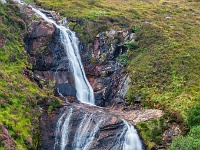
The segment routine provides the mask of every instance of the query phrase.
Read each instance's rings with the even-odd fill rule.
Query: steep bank
[[[145,107],[158,108],[165,110],[167,114],[166,118],[167,122],[157,120],[139,125],[142,131],[142,135],[147,141],[150,140],[149,144],[149,148],[154,147],[155,143],[158,145],[162,143],[167,146],[168,144],[162,142],[161,134],[164,134],[165,129],[164,124],[171,126],[169,130],[169,143],[176,134],[170,134],[170,133],[174,133],[173,124],[179,124],[183,135],[187,130],[187,123],[188,117],[187,113],[192,105],[196,105],[199,95],[199,78],[199,73],[200,69],[198,64],[199,56],[199,16],[199,1],[184,1],[180,0],[175,2],[173,1],[137,1],[133,0],[129,1],[98,1],[92,2],[88,0],[83,2],[68,1],[64,1],[61,3],[55,0],[53,4],[51,0],[46,1],[38,0],[39,3],[44,7],[56,10],[61,13],[61,15],[66,16],[72,21],[69,25],[76,30],[83,39],[89,43],[92,42],[91,38],[95,37],[99,31],[110,30],[107,28],[112,27],[118,28],[122,26],[130,26],[135,33],[136,31],[136,42],[127,43],[131,51],[126,55],[122,55],[122,59],[126,64],[130,64],[128,68],[130,73],[132,86],[127,94],[127,98],[130,103],[136,103],[141,102]],[[160,132],[151,132],[152,128]],[[83,8],[81,9],[74,9],[76,8]]]
[[[59,26],[45,16],[36,10],[32,9],[31,11],[34,11],[45,19],[45,21],[33,21],[31,29],[29,33],[26,38],[26,42],[28,49],[29,54],[31,57],[31,61],[35,67],[33,69],[34,73],[38,80],[54,80],[55,78],[56,85],[61,84],[60,79],[63,83],[63,87],[67,88],[68,86],[75,87],[77,83],[75,85],[70,83],[70,78],[74,77],[72,70],[75,72],[77,68],[69,68],[71,64],[69,64],[70,60],[68,53],[68,49],[64,49],[67,43],[67,48],[72,51],[75,51],[76,45],[70,46],[71,42],[74,44],[73,33],[63,26]],[[88,116],[96,116],[92,111],[92,107],[89,107],[91,112],[90,114],[86,111],[87,105],[82,105],[84,109],[81,110],[83,111],[80,115],[79,110],[72,113],[69,110],[69,115],[64,115],[65,113],[61,115],[61,118],[66,117],[64,123],[60,122],[64,126],[59,125],[59,120],[56,126],[61,126],[63,129],[66,125],[68,127],[57,134],[56,135],[56,139],[60,139],[64,134],[67,138],[72,134],[72,139],[74,134],[70,130],[81,135],[78,131],[81,126],[80,120],[78,119],[81,114],[86,114],[81,117]],[[100,145],[96,147],[92,143],[99,142],[102,138],[102,140],[106,140],[106,136],[99,139],[93,135],[97,134],[101,134],[99,128],[103,127],[104,122],[111,124],[110,126],[115,126],[114,122],[105,116],[112,116],[108,114],[104,115],[103,111],[99,109],[101,113],[98,115],[101,122],[97,123],[100,126],[95,126],[90,122],[82,127],[85,129],[89,127],[90,131],[89,133],[90,135],[86,141],[92,138],[91,143],[95,149],[99,149],[97,147],[101,147],[105,149],[114,148],[112,144],[111,147],[104,142]],[[53,140],[55,137],[51,137],[48,135],[52,135],[52,129],[43,131],[43,129],[55,126],[55,121],[54,123],[56,117],[53,112],[52,118],[41,118],[42,124],[41,123],[43,141],[42,148],[47,149],[51,147],[47,145],[53,145]],[[127,131],[126,127],[128,123],[124,123],[121,125],[125,126],[121,129],[119,128],[120,126],[110,129],[110,132],[115,132],[112,130],[116,129],[120,134],[120,130],[125,131],[124,134],[114,137],[110,137],[111,143],[115,143],[115,140],[119,140],[121,145],[126,138],[125,137]],[[58,87],[58,93],[64,98],[69,99],[70,90],[62,90],[62,87]],[[111,76],[113,72],[120,77],[120,72],[117,74],[118,70],[116,70],[108,66],[106,67],[109,68],[110,74],[105,70],[104,76]],[[71,129],[71,124],[76,123],[80,123],[80,126],[75,127],[75,129]],[[66,142],[64,147],[73,148],[71,142]],[[40,45],[46,45],[42,52],[39,46],[39,50],[34,47]],[[62,43],[63,39],[61,38],[68,38],[68,36],[72,40]],[[51,16],[51,12],[45,11],[41,9],[39,10]],[[66,37],[61,36],[66,30],[69,35]],[[49,119],[53,121],[51,126],[47,126]],[[82,135],[83,137],[87,137],[88,131]],[[68,72],[69,76],[64,76],[66,71]],[[85,146],[77,144],[78,148]],[[76,108],[78,104],[74,103],[74,107]],[[49,27],[53,25],[49,23],[54,23],[54,27]],[[48,72],[52,72],[50,76],[48,76]],[[89,121],[95,119],[89,117]],[[106,58],[105,56],[105,61],[111,57]],[[135,128],[130,127],[131,131]],[[125,144],[129,147],[130,143]],[[76,89],[76,93],[80,92]],[[121,120],[113,116],[115,118],[120,121]],[[135,130],[135,135],[134,137],[136,138],[136,132]],[[136,145],[133,144],[132,146],[137,146],[137,142]],[[123,147],[116,146],[121,149]],[[115,60],[111,62],[116,63]],[[62,141],[61,146],[62,148],[63,143]],[[43,40],[49,38],[49,40]],[[117,47],[114,51],[117,51]],[[112,89],[112,85],[111,87],[107,87]],[[107,100],[106,98],[101,100]],[[124,118],[122,114],[121,118]],[[153,117],[159,117],[159,115]],[[76,137],[74,137],[74,138],[76,142]],[[74,117],[71,118],[71,116],[76,116]],[[43,32],[38,32],[43,30]],[[59,76],[57,76],[59,71]],[[95,108],[98,110],[98,107]],[[114,56],[114,52],[112,55]],[[53,75],[53,79],[51,77]],[[78,98],[78,100],[82,100]],[[71,108],[67,108],[71,110]],[[75,115],[77,113],[78,116]],[[71,122],[70,124],[67,122]],[[88,125],[88,127],[84,126]],[[95,131],[93,134],[93,130]],[[81,137],[77,137],[78,139]],[[45,75],[44,70],[46,73]],[[118,114],[115,115],[119,116]],[[112,112],[112,110],[109,111]],[[76,110],[80,109],[75,109]]]
[[[129,96],[131,96],[130,99],[128,100],[132,101],[134,98],[135,103],[136,102],[139,100],[142,100],[138,97],[140,97],[140,95],[144,100],[146,95],[145,94],[141,96],[140,94],[136,93],[135,95],[134,93],[134,96],[131,92]],[[155,37],[153,38],[157,37],[157,34],[158,32],[160,35],[161,31],[160,33],[157,29],[153,28],[149,28],[153,31],[151,32],[155,32],[155,34],[150,35],[152,36],[147,36],[148,37],[147,39],[151,38],[149,37]],[[144,33],[142,32],[145,31],[145,28],[147,29],[150,27],[148,26],[143,28],[141,29],[144,29],[139,31],[141,31],[142,39],[143,39],[144,37],[145,39],[148,32],[144,32]],[[162,40],[157,43],[154,44],[158,45],[161,44],[163,40],[167,40],[164,38],[161,37],[163,36],[158,36],[159,37],[157,38]],[[155,107],[159,107],[163,103],[161,102],[164,102],[164,99],[163,101],[159,101],[159,103],[162,103],[159,105],[158,106],[156,102],[156,104],[151,104]],[[174,111],[172,110],[171,109],[171,105],[167,104],[166,106],[170,108],[168,109],[172,112]],[[174,115],[175,117],[175,121],[177,121],[178,117],[177,119],[177,115],[178,113]],[[162,83],[167,81],[163,77],[164,81],[160,80],[162,81]],[[134,29],[134,30],[138,30],[136,25]],[[147,100],[147,102],[151,103],[149,101],[149,97]],[[186,114],[184,109],[183,109],[183,113]],[[147,137],[147,141],[148,139],[150,137]],[[165,44],[168,45],[169,45],[169,43]],[[155,48],[153,45],[153,49]],[[125,60],[127,60],[126,58],[125,56]],[[169,75],[167,74],[167,76],[171,76]],[[150,127],[152,126],[148,127],[148,128],[152,128]],[[171,82],[170,79],[169,82]],[[183,103],[179,104],[182,106],[181,104]],[[139,44],[142,45],[144,44]],[[138,53],[137,50],[136,52]],[[183,105],[185,106],[184,103]],[[178,110],[181,111],[182,111],[182,110]],[[185,116],[187,115],[182,115]],[[144,36],[142,35],[146,35]],[[151,46],[150,48],[152,48]],[[161,79],[160,77],[159,79]],[[153,44],[153,41],[152,42]],[[135,54],[134,55],[135,57]],[[132,58],[132,55],[131,56]],[[157,73],[157,70],[156,71]],[[165,92],[165,89],[164,90]],[[133,95],[133,98],[132,96]],[[143,126],[144,128],[144,125]]]
[[[36,149],[40,144],[40,139],[39,122],[38,118],[40,113],[40,110],[38,106],[39,103],[44,102],[51,101],[51,99],[58,100],[53,95],[53,93],[50,89],[44,88],[43,89],[39,88],[34,79],[31,70],[30,72],[31,65],[28,61],[26,52],[24,49],[24,44],[23,39],[25,35],[26,31],[26,22],[23,20],[25,16],[21,13],[16,4],[6,4],[2,5],[0,2],[0,51],[1,55],[0,60],[1,65],[0,66],[0,79],[1,77],[0,87],[0,149]]]

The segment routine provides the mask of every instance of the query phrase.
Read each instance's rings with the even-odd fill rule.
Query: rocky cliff
[[[112,29],[106,32],[99,33],[94,39],[92,43],[84,43],[80,41],[79,47],[82,60],[88,79],[94,90],[95,98],[95,104],[104,108],[89,106],[82,104],[76,99],[76,92],[72,74],[69,66],[69,62],[60,39],[60,31],[53,25],[41,19],[32,21],[28,29],[28,33],[25,38],[26,47],[32,67],[31,69],[34,75],[34,79],[40,87],[47,86],[52,82],[55,82],[55,94],[63,100],[63,104],[61,108],[57,108],[53,113],[47,114],[44,107],[42,115],[40,119],[40,127],[42,135],[42,149],[51,149],[55,143],[55,136],[57,133],[59,138],[60,131],[55,132],[58,120],[64,113],[63,120],[66,119],[68,114],[71,109],[73,111],[70,122],[69,131],[70,136],[67,147],[72,149],[74,140],[76,140],[76,135],[82,122],[84,122],[84,117],[89,117],[92,121],[88,121],[88,131],[92,132],[95,127],[93,126],[102,120],[99,133],[94,137],[92,144],[93,149],[115,149],[116,147],[120,148],[123,145],[118,145],[124,135],[120,135],[127,130],[126,126],[121,119],[126,119],[134,123],[155,118],[162,116],[162,111],[151,110],[143,111],[138,111],[132,110],[126,106],[124,101],[125,95],[128,89],[128,84],[130,80],[124,69],[122,64],[118,60],[119,56],[127,52],[127,48],[124,46],[124,42],[133,40],[135,34],[131,32],[126,28],[121,29],[123,30],[117,31]],[[84,132],[81,138],[85,139],[88,135],[88,132]],[[51,12],[41,10],[47,14],[51,14]],[[29,14],[32,11],[28,10]]]

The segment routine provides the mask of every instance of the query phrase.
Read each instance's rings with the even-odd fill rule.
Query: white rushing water
[[[86,77],[83,66],[81,62],[81,58],[79,53],[79,49],[78,44],[79,46],[79,41],[75,34],[75,32],[73,32],[65,26],[59,25],[53,20],[48,18],[45,14],[38,10],[34,8],[32,8],[33,11],[41,17],[48,22],[54,24],[59,30],[60,28],[60,34],[61,40],[63,44],[64,48],[70,62],[70,67],[73,73],[73,75],[75,83],[75,87],[77,91],[77,97],[81,102],[89,104],[95,104],[94,95],[93,90]]]
[[[63,130],[62,129],[63,122],[64,118],[67,114],[69,112],[65,111],[61,117],[59,119],[56,126],[56,131],[55,140],[54,149],[56,149],[56,147],[59,143],[59,137],[58,139],[59,135],[59,131]]]
[[[75,84],[75,87],[77,91],[77,96],[78,100],[84,103],[95,105],[94,95],[93,90],[86,77],[83,66],[81,62],[81,57],[80,57],[78,45],[79,45],[79,41],[74,32],[69,29],[63,25],[59,25],[53,20],[49,18],[42,12],[30,6],[35,13],[46,21],[55,25],[60,31],[60,38],[63,45],[65,51],[69,59],[70,63],[70,67],[73,73],[74,80]],[[99,130],[99,127],[103,121],[101,118],[95,125],[91,125],[93,121],[92,117],[96,117],[91,114],[84,114],[83,118],[75,134],[72,145],[74,150],[89,150],[91,143],[94,139],[96,134]],[[56,135],[54,149],[58,149],[55,147],[59,146],[61,150],[66,150],[69,138],[69,134],[70,130],[69,128],[70,124],[70,120],[73,114],[73,110],[71,107],[69,111],[64,113],[60,118],[57,123],[56,131]],[[119,139],[124,139],[123,146],[123,150],[142,150],[142,144],[136,131],[134,127],[130,125],[124,120],[124,124],[127,126],[127,130],[124,128]],[[22,0],[13,0],[22,5],[25,4]],[[61,137],[58,136],[61,131]],[[125,138],[121,137],[125,135]],[[118,142],[123,142],[119,140]],[[3,2],[4,0],[0,0]]]
[[[128,129],[125,135],[125,140],[123,146],[123,150],[142,150],[142,144],[135,128],[133,128],[135,127],[129,124],[128,123],[127,121],[123,120],[126,125],[128,128]]]
[[[95,127],[92,127],[93,117],[94,117],[93,114],[84,114],[83,120],[81,122],[78,128],[74,137],[73,144],[73,150],[88,150],[90,147],[91,142],[94,140],[95,136],[99,129],[100,124],[104,121],[101,119],[96,123]]]
[[[3,4],[6,3],[6,0],[0,0]]]
[[[73,109],[71,106],[71,108],[64,112],[64,113],[60,118],[57,123],[56,131],[56,135],[54,147],[54,150],[89,150],[93,141],[95,137],[95,136],[99,130],[100,125],[103,121],[103,119],[101,118],[95,122],[95,118],[94,120],[95,115],[91,113],[87,113],[83,114],[81,119],[80,120],[80,124],[76,125],[75,126],[76,131],[74,132],[72,132],[74,123],[70,121],[72,121],[74,117],[73,114]],[[70,137],[71,136],[74,138],[72,140]],[[75,133],[75,135],[73,135],[71,134]],[[69,144],[71,142],[70,141],[73,143]],[[69,147],[68,144],[70,145]]]
[[[73,73],[74,80],[75,84],[75,87],[77,91],[77,95],[76,95],[78,100],[84,103],[90,104],[94,105],[95,103],[94,97],[94,93],[92,88],[86,77],[84,69],[82,64],[81,59],[79,52],[79,41],[77,37],[76,36],[75,32],[73,32],[68,28],[62,25],[58,25],[55,21],[49,18],[43,13],[39,10],[36,9],[31,6],[30,6],[35,13],[46,21],[55,25],[60,31],[60,38],[63,45],[66,53],[68,57],[71,70]],[[20,0],[14,0],[17,2],[21,4],[24,4],[24,2]]]
[[[69,134],[69,125],[72,114],[72,108],[71,108],[69,113],[68,114],[67,118],[65,120],[63,126],[62,124],[61,135],[61,150],[65,150],[66,145],[68,144]]]

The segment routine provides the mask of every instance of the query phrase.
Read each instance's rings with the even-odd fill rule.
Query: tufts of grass
[[[147,147],[147,149],[151,149],[157,145],[161,145],[162,144],[162,140],[161,135],[168,127],[168,123],[166,123],[164,117],[163,118],[157,119],[151,121],[138,123],[137,126],[137,127],[140,132],[141,138],[142,136],[143,141],[146,145]]]
[[[26,54],[24,52],[24,46],[23,39],[25,32],[25,22],[21,19],[22,15],[16,5],[7,3],[3,5],[0,3],[0,54],[1,55],[0,60],[0,125],[7,129],[9,134],[14,142],[15,149],[37,149],[40,140],[39,127],[39,123],[38,118],[40,113],[38,107],[38,102],[49,98],[49,95],[53,95],[53,92],[49,93],[49,90],[44,88],[42,89],[38,88],[37,84],[30,81],[28,77],[24,75],[24,71],[28,67],[30,68]],[[5,143],[2,138],[0,144],[0,149],[7,149]],[[1,128],[0,133],[1,135]]]

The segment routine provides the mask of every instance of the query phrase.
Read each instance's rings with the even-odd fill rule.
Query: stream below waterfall
[[[78,117],[78,122],[74,123],[73,116],[76,115],[75,108],[73,106],[69,106],[64,112],[59,119],[56,126],[55,137],[55,143],[52,149],[59,150],[89,150],[94,148],[94,144],[99,144],[94,142],[94,139],[99,137],[99,133],[102,129],[102,124],[106,124],[107,120],[106,121],[105,116],[109,116],[105,112],[98,110],[94,112],[81,113],[81,108]],[[89,106],[95,106],[95,102],[93,90],[87,78],[82,64],[81,59],[79,52],[79,41],[75,33],[65,26],[63,25],[58,25],[55,21],[48,17],[42,12],[36,8],[29,6],[38,16],[42,18],[46,21],[54,25],[60,32],[60,40],[65,52],[68,57],[70,66],[70,71],[72,72],[75,86],[77,92],[76,96],[79,101]],[[142,143],[137,133],[136,129],[125,120],[121,120],[118,124],[121,128],[120,133],[113,133],[113,137],[112,142],[111,150],[142,150],[143,148]],[[21,5],[27,5],[23,1],[17,0],[13,0]],[[103,146],[101,149],[105,149]],[[98,114],[99,118],[96,117]]]

